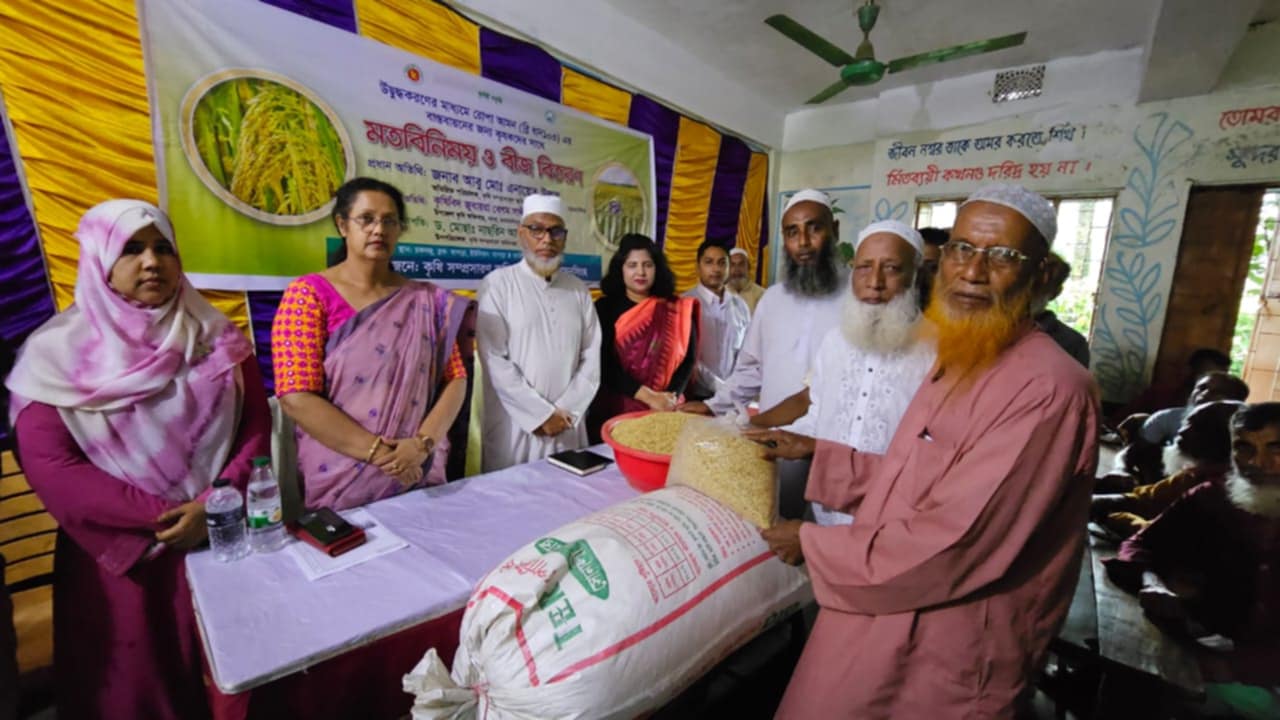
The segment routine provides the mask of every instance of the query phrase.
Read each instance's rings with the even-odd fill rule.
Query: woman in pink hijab
[[[22,347],[8,384],[19,461],[30,484],[60,525],[55,558],[54,611],[57,713],[66,718],[200,718],[208,715],[201,675],[201,652],[183,564],[185,552],[207,540],[203,500],[215,478],[230,477],[243,492],[253,456],[269,454],[270,413],[248,339],[194,289],[183,275],[169,219],[155,206],[136,200],[111,200],[88,210],[79,225],[80,260],[74,304],[36,330]]]

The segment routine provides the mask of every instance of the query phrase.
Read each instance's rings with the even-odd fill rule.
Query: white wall
[[[1109,399],[1125,399],[1147,382],[1157,354],[1188,194],[1192,184],[1280,183],[1280,33],[1268,25],[1248,34],[1215,93],[1156,103],[1135,104],[1140,57],[1133,53],[1078,59],[1077,68],[1083,75],[1072,80],[1063,100],[1048,73],[1043,97],[981,112],[999,113],[1015,107],[1019,113],[962,125],[945,124],[953,118],[974,118],[980,111],[945,113],[951,94],[909,88],[880,95],[875,143],[865,141],[865,129],[842,130],[836,109],[790,117],[779,172],[779,192],[813,186],[870,185],[865,212],[872,219],[914,217],[914,206],[920,198],[963,195],[990,181],[1013,181],[1043,192],[1113,191],[1117,198],[1092,340],[1093,370]],[[978,138],[999,138],[1000,147],[978,150]],[[1274,108],[1249,117],[1231,111],[1247,108]],[[1038,133],[1041,140],[1028,144],[1024,133]],[[856,138],[848,143],[830,143],[841,137]]]

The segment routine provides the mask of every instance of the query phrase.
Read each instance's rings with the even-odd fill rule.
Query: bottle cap
[[[217,478],[212,484],[213,488],[218,488],[230,486],[231,482],[230,478]]]
[[[253,467],[262,467],[270,465],[270,458],[266,456],[257,456],[252,460]]]

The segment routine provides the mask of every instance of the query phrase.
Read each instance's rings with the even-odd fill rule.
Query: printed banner
[[[173,218],[186,273],[199,288],[277,290],[299,275],[321,270],[338,241],[331,218],[333,190],[351,177],[368,176],[387,181],[405,192],[408,226],[392,261],[401,273],[455,287],[472,287],[490,270],[520,258],[517,234],[523,196],[537,191],[562,196],[569,233],[564,269],[594,283],[622,233],[652,233],[656,216],[652,145],[648,136],[506,86],[252,0],[140,0],[140,9],[163,204]]]

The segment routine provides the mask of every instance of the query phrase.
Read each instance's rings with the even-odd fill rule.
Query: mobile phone
[[[363,530],[351,524],[330,508],[325,507],[303,513],[298,520],[296,534],[303,540],[332,556],[337,556],[364,543],[365,535]]]

